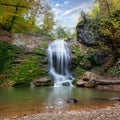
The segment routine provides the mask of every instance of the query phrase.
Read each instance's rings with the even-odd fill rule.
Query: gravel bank
[[[40,114],[26,116],[20,117],[13,119],[11,119],[7,118],[2,120],[120,120],[120,104],[116,104],[116,105],[109,107],[100,109],[85,111],[62,111],[51,113],[38,113]]]

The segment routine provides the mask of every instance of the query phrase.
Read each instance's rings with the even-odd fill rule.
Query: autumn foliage
[[[50,11],[50,7],[48,2],[46,1],[48,0],[0,0],[0,25],[4,26],[4,28],[8,31],[18,33],[33,33],[40,28],[40,23],[43,22],[44,17],[47,18],[48,18],[47,16],[49,15],[49,19],[53,14]],[[51,30],[52,29],[51,24],[47,24],[50,22],[48,20],[48,23],[45,23],[49,29],[49,25]],[[52,19],[51,19],[52,21],[54,20]]]

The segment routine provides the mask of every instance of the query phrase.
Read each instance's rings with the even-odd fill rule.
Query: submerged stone
[[[64,86],[70,86],[70,83],[69,82],[65,82],[61,84]]]
[[[77,101],[77,99],[73,98],[69,99],[68,98],[67,103],[76,103]]]
[[[114,97],[116,98],[111,98],[108,100],[116,101],[120,101],[120,97]]]

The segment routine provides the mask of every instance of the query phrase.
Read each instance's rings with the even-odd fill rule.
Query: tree
[[[8,31],[17,32],[34,32],[36,27],[38,23],[38,22],[42,21],[42,17],[45,12],[47,11],[47,7],[48,7],[46,3],[48,2],[45,0],[7,0],[3,1],[5,0],[0,0],[0,24],[5,27]]]
[[[50,12],[46,12],[44,16],[43,23],[42,27],[45,32],[50,33],[53,29],[54,24],[55,24],[54,20],[54,16],[52,12],[48,11]]]
[[[57,31],[55,33],[57,38],[61,39],[65,39],[68,40],[66,39],[71,38],[71,34],[69,30],[61,26],[58,26],[55,31]]]
[[[111,50],[113,55],[116,57],[117,53],[118,53],[118,49],[120,46],[120,42],[119,38],[120,28],[119,30],[120,26],[120,1],[118,0],[98,0],[100,5],[100,14],[103,14],[104,11],[104,14],[107,10],[108,11],[106,15],[105,13],[104,17],[101,17],[99,20],[99,21],[94,20],[96,23],[93,23],[96,24],[97,22],[98,25],[99,23],[98,28],[99,29],[95,30],[96,33],[96,31],[101,34],[101,40],[98,40],[99,43],[105,46]]]
[[[99,2],[103,2],[104,3],[106,1],[110,4],[109,5],[110,12],[105,12],[108,11],[108,5],[106,4],[104,4],[104,8],[102,5],[99,9],[99,6],[103,4],[102,3],[96,8],[93,8],[92,12],[87,16],[87,22],[85,22],[81,21],[78,25],[79,29],[81,24],[81,29],[82,29],[79,33],[79,35],[82,30],[83,32],[83,38],[80,39],[83,39],[85,42],[84,36],[87,35],[85,36],[89,35],[87,38],[87,42],[82,43],[88,45],[92,48],[91,50],[93,51],[92,55],[96,55],[97,54],[101,51],[105,57],[102,58],[105,60],[103,66],[101,70],[103,72],[108,70],[113,64],[118,63],[116,62],[120,57],[120,24],[120,2],[119,0],[99,0]],[[88,43],[92,42],[90,43],[92,44],[88,44]],[[103,12],[104,10],[104,14]],[[102,9],[103,8],[105,9]]]
[[[99,3],[99,7],[101,15],[110,15],[112,11],[116,10],[120,8],[120,1],[118,0],[94,0],[96,4],[97,1]]]

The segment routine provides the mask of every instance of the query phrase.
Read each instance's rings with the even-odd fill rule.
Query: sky
[[[55,16],[55,21],[57,21],[57,25],[58,24],[64,27],[70,28],[72,29],[73,27],[74,29],[78,21],[78,19],[80,16],[80,12],[83,11],[87,12],[91,10],[92,8],[92,0],[49,0],[50,2],[50,4],[52,8],[52,10]]]

